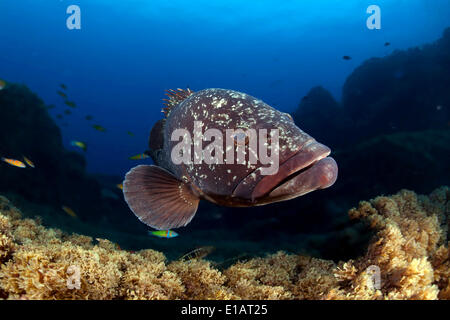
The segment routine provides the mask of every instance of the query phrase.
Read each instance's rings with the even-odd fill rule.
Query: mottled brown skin
[[[326,146],[316,143],[314,139],[297,127],[290,116],[271,107],[260,100],[246,94],[230,90],[220,89],[206,89],[193,94],[173,108],[170,112],[163,128],[158,122],[157,127],[162,128],[162,139],[154,135],[156,141],[163,140],[160,158],[153,158],[156,164],[170,171],[180,180],[187,180],[192,188],[200,197],[224,206],[255,206],[283,200],[298,196],[296,190],[300,189],[302,194],[321,188],[327,187],[335,181],[337,170],[334,160],[330,158],[320,165],[321,170],[314,169],[316,181],[311,181],[312,177],[308,177],[309,181],[308,185],[315,189],[304,190],[295,184],[286,188],[284,192],[269,194],[275,186],[273,181],[280,182],[301,166],[328,155],[330,151]],[[170,151],[179,142],[170,140],[171,134],[175,129],[182,128],[188,130],[193,137],[194,121],[203,121],[203,130],[210,128],[220,129],[225,137],[225,129],[268,129],[280,129],[279,141],[280,149],[280,173],[272,176],[265,176],[258,174],[258,168],[263,165],[259,162],[255,165],[229,164],[209,165],[205,163],[188,165],[174,165],[170,157]],[[319,149],[314,151],[301,151],[308,144]],[[291,158],[297,161],[291,161],[288,170],[281,165]],[[209,142],[204,142],[202,147],[206,146]],[[154,141],[152,137],[150,144]]]
[[[180,90],[170,90],[164,111],[166,117],[156,123],[151,132],[148,151],[157,166],[141,165],[132,169],[127,173],[123,186],[124,197],[133,213],[143,222],[156,229],[169,229],[187,225],[195,215],[200,198],[220,205],[236,207],[261,205],[291,199],[315,190],[330,187],[337,179],[337,166],[335,161],[329,157],[330,149],[319,143],[295,125],[290,115],[276,110],[260,100],[246,94],[230,90],[220,89],[207,89],[196,92]],[[248,164],[249,154],[249,139],[241,137],[241,142],[245,142],[246,164],[228,163],[225,155],[223,164],[192,163],[176,165],[171,158],[171,151],[181,141],[171,141],[172,133],[177,129],[185,129],[194,137],[194,121],[203,122],[202,134],[208,129],[218,129],[226,141],[227,129],[241,130],[255,129],[257,133],[262,129],[266,129],[268,134],[273,129],[279,129],[279,170],[271,175],[263,175],[261,170],[267,166],[258,161],[254,164]],[[233,141],[231,149],[236,156],[237,145]],[[201,151],[212,142],[202,141]],[[194,140],[191,144],[192,154],[195,158],[193,150]]]

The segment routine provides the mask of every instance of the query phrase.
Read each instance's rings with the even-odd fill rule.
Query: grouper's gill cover
[[[195,214],[200,197],[224,206],[255,206],[290,199],[318,189],[322,189],[332,185],[337,177],[337,166],[334,160],[328,156],[331,149],[319,143],[295,125],[290,116],[271,107],[262,101],[244,93],[222,89],[207,89],[196,92],[188,90],[171,91],[165,112],[166,118],[159,121],[152,130],[149,143],[151,155],[157,166],[139,166],[132,169],[126,176],[124,183],[124,196],[131,209],[141,221],[157,229],[167,229],[187,225]],[[236,164],[236,151],[237,145],[233,145],[234,151],[234,164],[227,163],[226,149],[227,129],[241,130],[255,129],[258,136],[259,129],[266,129],[268,135],[272,129],[278,129],[279,137],[279,170],[274,175],[261,175],[261,169],[269,166],[263,164],[259,160],[254,164],[249,164],[249,145],[246,141],[246,164]],[[186,129],[192,137],[192,161],[195,156],[193,150],[194,126],[197,121],[202,123],[201,132],[210,129],[220,130],[223,137],[223,163],[209,164],[205,162],[175,165],[171,158],[171,150],[181,141],[171,141],[172,133],[177,129]],[[202,151],[212,141],[203,141],[201,147]],[[270,147],[270,137],[267,143]]]

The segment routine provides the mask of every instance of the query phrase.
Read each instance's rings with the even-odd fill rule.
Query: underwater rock
[[[68,235],[56,229],[46,229],[33,219],[22,219],[19,211],[4,197],[0,197],[0,298],[9,299],[450,299],[450,269],[448,239],[450,189],[442,186],[428,196],[419,196],[411,191],[403,190],[390,197],[382,196],[369,201],[363,201],[349,212],[350,218],[363,220],[377,232],[364,255],[353,260],[337,263],[301,255],[291,255],[281,252],[262,258],[240,261],[221,271],[208,261],[200,259],[185,261],[177,260],[169,262],[162,253],[149,249],[133,253],[122,250],[106,239],[97,239],[95,244],[92,238],[76,234]],[[374,281],[372,270],[379,270],[379,281]],[[73,269],[79,272],[79,278],[74,277]]]
[[[339,165],[339,177],[333,187],[294,201],[292,208],[281,203],[276,207],[271,207],[279,221],[291,221],[280,226],[284,232],[298,233],[331,231],[351,227],[342,220],[342,212],[362,199],[372,198],[377,195],[393,193],[402,188],[407,188],[420,193],[427,192],[440,185],[448,184],[450,168],[449,161],[450,153],[450,86],[450,28],[445,30],[442,38],[434,43],[402,51],[396,51],[386,57],[369,59],[351,73],[344,85],[341,103],[336,102],[326,89],[315,87],[303,98],[293,115],[296,122],[309,133],[334,149],[332,155]],[[322,257],[335,259],[340,253],[340,241],[333,241],[320,249]],[[269,210],[259,216],[270,218]],[[306,214],[297,214],[296,210]]]
[[[448,172],[450,172],[450,162],[443,159],[450,159],[450,129],[442,130],[429,130],[414,132],[405,132],[379,136],[355,145],[351,148],[346,148],[336,151],[335,155],[339,163],[342,176],[348,178],[342,179],[336,183],[333,193],[343,196],[353,194],[354,199],[366,198],[385,193],[390,194],[402,188],[412,189],[422,193],[437,186],[448,183]]]
[[[245,215],[248,222],[241,224],[244,210],[224,210],[220,222],[231,227],[239,224],[239,232],[255,241],[265,241],[274,235],[287,234],[292,236],[301,234],[308,235],[323,235],[323,241],[317,242],[317,239],[304,245],[308,252],[318,252],[320,257],[334,260],[354,257],[362,252],[368,236],[366,230],[358,230],[345,218],[345,212],[361,199],[369,199],[381,194],[391,194],[403,188],[425,193],[441,185],[447,184],[449,180],[450,162],[443,159],[450,159],[450,130],[444,129],[382,135],[345,148],[338,148],[333,155],[340,167],[340,176],[332,188],[312,193],[299,199],[294,199],[287,203],[258,207],[251,210],[245,209]]]
[[[0,166],[0,192],[16,192],[31,201],[56,204],[72,202],[70,198],[76,192],[83,194],[90,195],[101,192],[92,187],[92,181],[85,176],[85,161],[83,157],[75,153],[66,151],[63,147],[60,129],[50,117],[44,104],[36,95],[23,85],[10,84],[4,90],[0,91],[0,155],[21,160],[25,156],[34,162],[37,168],[20,170],[3,165]],[[84,187],[90,189],[88,192],[83,192]]]
[[[62,205],[69,207],[75,211],[80,219],[95,222],[106,219],[124,229],[132,230],[138,225],[131,216],[119,190],[117,199],[108,198],[105,202],[102,196],[102,187],[95,177],[86,174],[86,160],[82,154],[75,152],[70,152],[64,149],[60,130],[49,114],[44,102],[24,85],[9,83],[7,87],[0,91],[0,156],[21,160],[25,156],[33,161],[35,168],[16,168],[0,162],[0,194],[16,194],[25,200],[33,203],[52,206],[57,214],[65,214],[61,209]],[[120,177],[115,183],[122,182]],[[112,191],[117,188],[112,184]]]
[[[343,87],[340,107],[325,89],[318,87],[314,88],[302,100],[298,108],[294,113],[296,122],[309,133],[329,145],[342,147],[351,145],[374,137],[378,135],[407,131],[418,131],[432,129],[448,129],[450,121],[450,77],[448,71],[450,67],[450,27],[444,31],[442,38],[433,43],[405,50],[397,50],[388,56],[366,60],[349,75]]]
[[[334,98],[329,91],[320,86],[318,86],[311,89],[305,97],[303,97],[298,107],[292,116],[296,124],[306,132],[319,141],[326,141],[332,150],[345,142],[340,139],[342,135],[342,129],[349,126],[342,109],[338,102]],[[340,134],[335,133],[340,132]]]
[[[448,71],[450,67],[450,29],[446,29],[442,38],[434,43],[414,48],[404,51],[399,50],[386,57],[369,59],[353,71],[344,84],[342,98],[342,105],[351,121],[355,135],[361,140],[380,134],[398,131],[413,131],[429,129],[447,128],[450,117],[450,79]]]

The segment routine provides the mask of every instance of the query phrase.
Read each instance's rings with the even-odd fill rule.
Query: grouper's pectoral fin
[[[130,170],[126,175],[123,185],[123,190],[126,201],[133,212],[141,221],[150,226],[157,229],[164,230],[175,228],[187,225],[193,218],[198,208],[199,198],[194,194],[189,186],[183,182],[179,180],[169,172],[161,167],[150,165],[140,165]]]

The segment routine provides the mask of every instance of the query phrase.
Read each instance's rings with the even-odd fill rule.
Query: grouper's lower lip
[[[306,194],[315,190],[327,188],[334,184],[337,178],[338,170],[336,162],[332,157],[326,157],[314,163],[314,164],[294,175],[287,181],[279,185],[269,193],[268,198],[281,198],[285,200],[291,199]]]
[[[256,185],[252,193],[252,200],[263,198],[282,197],[285,199],[290,199],[318,189],[322,189],[330,186],[336,181],[337,175],[337,164],[331,157],[327,157],[331,151],[327,146],[314,142],[280,165],[278,172],[274,175],[267,175]]]

